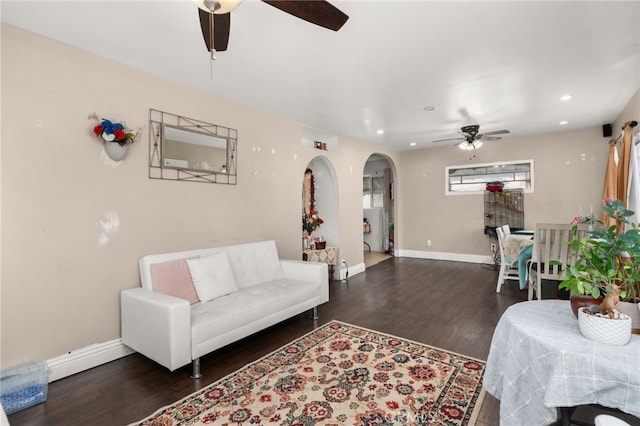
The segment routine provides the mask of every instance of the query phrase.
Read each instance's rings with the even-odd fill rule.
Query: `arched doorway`
[[[309,249],[312,242],[309,237],[313,236],[314,241],[324,242],[325,247],[334,249],[329,260],[333,270],[340,270],[336,267],[339,257],[338,249],[340,244],[339,221],[339,202],[337,177],[333,166],[325,156],[316,156],[307,166],[302,181],[302,232],[303,249]],[[309,209],[313,209],[317,218],[311,218],[312,223],[308,227]],[[318,227],[314,226],[319,218],[322,222]],[[340,278],[335,276],[331,279]]]
[[[394,202],[394,172],[391,161],[386,156],[379,154],[372,154],[366,161],[363,172],[363,244],[365,268],[372,266],[393,256],[394,252],[395,209]]]

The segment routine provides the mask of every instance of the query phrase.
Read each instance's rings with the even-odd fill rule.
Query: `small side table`
[[[329,284],[333,278],[334,270],[335,266],[337,263],[337,247],[326,247],[320,250],[315,250],[307,249],[303,251],[303,257],[302,257],[304,261],[315,262],[327,263],[329,268]]]

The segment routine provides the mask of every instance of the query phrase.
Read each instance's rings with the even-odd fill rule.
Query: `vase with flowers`
[[[605,199],[601,208],[615,223],[608,227],[603,226],[601,222],[597,220],[598,226],[582,239],[574,238],[567,243],[576,256],[575,264],[563,269],[564,280],[559,284],[559,288],[569,290],[572,294],[587,295],[594,298],[605,297],[596,310],[610,319],[618,318],[621,303],[630,303],[631,312],[635,311],[640,321],[639,303],[640,299],[640,229],[638,224],[629,222],[628,218],[634,215],[633,211],[627,209],[622,201]],[[577,226],[573,226],[573,236],[577,235]],[[632,328],[637,329],[640,325],[633,323]],[[578,313],[590,314],[582,309]]]
[[[307,213],[303,214],[303,230],[310,235],[320,226],[324,223],[323,219],[319,217],[317,211],[312,209]]]
[[[595,216],[592,212],[588,215],[583,215],[581,211],[580,214],[572,219],[570,223],[573,224],[584,224],[588,225],[589,229],[589,232],[592,232],[599,222]]]
[[[324,223],[323,219],[319,217],[316,211],[312,209],[308,213],[304,213],[302,219],[304,246],[305,249],[311,248],[315,248],[316,244],[316,240],[319,236],[314,235],[314,231],[320,226]]]
[[[126,157],[129,146],[141,138],[142,129],[132,130],[127,128],[125,123],[111,120],[99,117],[96,113],[92,113],[87,117],[99,123],[93,127],[93,132],[96,136],[100,137],[104,144],[105,151],[110,158],[115,161],[121,161]]]

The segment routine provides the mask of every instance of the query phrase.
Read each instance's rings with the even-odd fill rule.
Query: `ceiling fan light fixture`
[[[242,0],[193,0],[194,3],[201,9],[208,13],[223,14],[229,13],[233,10],[240,4]]]
[[[472,150],[480,148],[483,144],[482,141],[476,140],[472,142],[470,142],[464,141],[459,144],[458,145],[459,148],[463,150]]]

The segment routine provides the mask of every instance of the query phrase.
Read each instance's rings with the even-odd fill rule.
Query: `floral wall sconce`
[[[105,151],[108,157],[115,161],[121,161],[126,157],[130,145],[139,140],[142,134],[142,129],[132,130],[127,128],[124,122],[118,122],[99,117],[96,113],[92,113],[87,118],[95,120],[99,123],[93,129],[93,133],[103,141]]]

